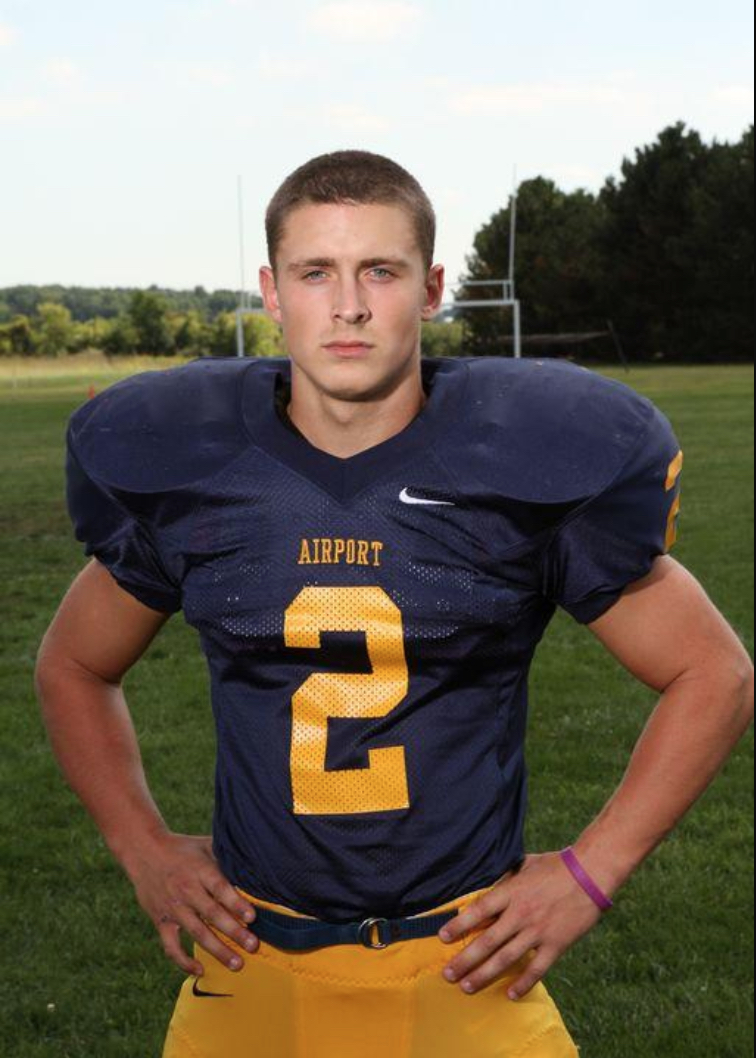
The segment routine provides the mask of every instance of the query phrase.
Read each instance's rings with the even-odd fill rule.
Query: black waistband
[[[342,944],[360,945],[373,950],[383,949],[396,942],[432,936],[457,914],[456,910],[418,917],[393,919],[369,918],[361,922],[338,924],[310,919],[293,917],[255,905],[256,918],[249,928],[262,941],[284,950],[301,951]]]

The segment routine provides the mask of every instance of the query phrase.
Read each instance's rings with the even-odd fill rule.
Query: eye
[[[322,271],[312,271],[314,272],[307,273],[304,277],[304,279],[308,280],[315,276],[322,276],[326,273]]]
[[[385,276],[389,277],[389,278],[393,277],[393,273],[388,270],[383,268],[378,267],[373,269],[373,273],[381,272]]]

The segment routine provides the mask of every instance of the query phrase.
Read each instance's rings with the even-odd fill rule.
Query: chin
[[[375,365],[364,362],[345,362],[338,364],[334,364],[317,379],[317,385],[333,399],[351,402],[368,402],[383,398],[392,392],[396,384],[396,373],[377,372]]]

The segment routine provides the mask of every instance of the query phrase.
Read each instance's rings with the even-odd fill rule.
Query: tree
[[[148,355],[167,356],[175,354],[175,347],[168,319],[168,306],[162,296],[153,290],[137,291],[131,297],[128,313],[129,318],[137,337],[137,352]]]
[[[0,326],[0,353],[5,356],[32,356],[36,351],[35,337],[30,320],[24,315],[16,315],[10,322]]]
[[[107,339],[113,328],[112,320],[96,317],[85,321],[74,324],[74,332],[73,347],[76,352],[87,350],[104,350]]]
[[[682,249],[696,265],[691,276],[691,299],[701,310],[695,333],[687,338],[697,356],[747,360],[753,357],[754,317],[753,282],[754,276],[754,133],[752,126],[737,144],[713,144],[709,149],[702,180],[693,190],[693,217],[691,225],[682,238]]]
[[[172,314],[170,320],[176,352],[183,356],[198,357],[208,354],[210,339],[210,328],[203,320],[199,312],[193,310],[183,314]]]
[[[425,357],[433,358],[461,356],[464,336],[464,326],[462,322],[454,322],[442,323],[428,322],[423,324],[422,331],[422,352]]]
[[[108,355],[132,355],[137,351],[139,342],[139,335],[129,316],[123,315],[113,320],[108,322],[109,326],[102,340],[102,349]]]
[[[286,355],[281,331],[277,324],[265,315],[249,315],[244,317],[244,332],[245,354],[252,357],[278,357]],[[237,325],[235,313],[223,313],[217,317],[211,331],[209,352],[213,356],[235,356],[237,352]]]
[[[602,242],[607,261],[605,295],[611,314],[635,354],[651,354],[673,360],[750,358],[753,354],[753,131],[752,127],[738,144],[704,144],[698,133],[679,123],[662,131],[656,142],[637,151],[634,159],[623,162],[621,181],[609,180],[601,196],[608,216]]]
[[[37,345],[39,351],[42,355],[52,357],[61,355],[72,349],[75,335],[74,327],[70,311],[62,305],[48,302],[39,306],[38,315],[39,319]]]
[[[601,271],[602,264],[598,238],[604,221],[604,208],[588,191],[563,192],[550,180],[538,178],[522,183],[518,194],[516,269],[517,293],[522,302],[526,325],[530,332],[549,333],[579,329],[592,329],[603,323],[600,305]],[[470,280],[503,279],[509,272],[510,206],[495,214],[475,238],[473,254],[467,259]],[[465,350],[474,355],[494,355],[503,353],[501,338],[505,325],[503,310],[461,310],[466,329]],[[464,299],[496,298],[496,289],[468,287],[461,293]]]
[[[256,314],[244,317],[244,324],[245,344],[248,355],[256,357],[269,358],[281,357],[286,355],[282,332],[279,326],[268,315]]]

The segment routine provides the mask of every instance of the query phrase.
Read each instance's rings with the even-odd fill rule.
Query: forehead
[[[407,210],[397,205],[375,204],[308,204],[296,208],[287,218],[279,252],[280,263],[287,265],[296,261],[314,258],[329,258],[346,261],[403,256],[410,260],[415,256],[422,259],[412,219]]]

